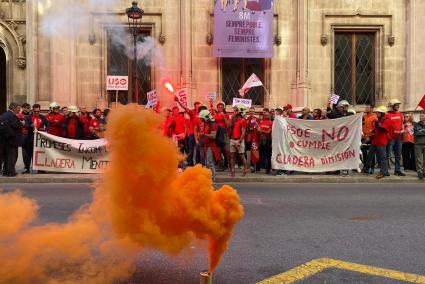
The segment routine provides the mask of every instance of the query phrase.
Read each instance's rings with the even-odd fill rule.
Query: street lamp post
[[[137,53],[136,46],[138,31],[138,27],[140,26],[142,18],[144,11],[138,7],[138,1],[132,1],[132,6],[126,9],[126,13],[128,18],[129,31],[133,36],[133,62],[132,66],[133,84],[133,91],[132,96],[135,100],[138,105],[139,103],[138,86],[137,63]]]

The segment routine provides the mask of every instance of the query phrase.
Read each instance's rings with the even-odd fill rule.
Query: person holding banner
[[[34,140],[34,131],[44,131],[48,128],[48,124],[47,120],[40,112],[41,107],[38,103],[33,105],[32,113],[25,118],[25,127],[28,132],[28,139],[26,145],[22,145],[23,150],[25,146],[25,150],[28,153],[23,157],[24,159],[25,173],[30,173],[30,169],[31,161],[33,156]]]
[[[101,127],[101,117],[102,113],[100,109],[94,109],[93,112],[93,118],[90,120],[89,125],[89,130],[91,134],[91,139],[99,139],[104,137],[103,132],[100,127]]]
[[[243,164],[243,176],[247,175],[247,165],[245,157],[245,142],[246,126],[246,122],[243,116],[245,109],[243,106],[236,106],[233,108],[234,112],[231,120],[230,127],[230,172],[232,177],[236,176],[235,175],[235,168],[236,156],[238,153]]]
[[[337,107],[333,109],[331,108],[331,104],[329,101],[327,108],[327,118],[331,119],[335,119],[345,117],[352,115],[353,115],[353,113],[348,111],[350,105],[349,105],[348,101],[344,100],[342,100],[335,106]]]
[[[371,169],[371,162],[373,161],[373,157],[377,154],[378,159],[380,166],[380,173],[377,174],[376,179],[380,179],[390,175],[388,171],[387,154],[386,149],[388,142],[388,135],[391,124],[391,121],[386,117],[387,109],[385,106],[380,106],[376,108],[375,113],[377,114],[377,118],[375,121],[374,131],[371,148],[368,154],[366,169]]]
[[[69,113],[67,117],[65,119],[65,128],[66,138],[80,140],[84,139],[85,135],[84,134],[84,126],[82,121],[80,117],[79,116],[79,110],[77,106],[69,106]]]
[[[260,162],[257,166],[257,172],[261,166],[266,169],[266,174],[270,174],[271,170],[272,143],[272,137],[271,139],[272,131],[272,127],[273,123],[271,120],[271,112],[263,112],[263,118],[260,123],[258,131],[259,135],[259,142]]]
[[[420,115],[420,121],[414,124],[414,128],[415,148],[415,152],[416,168],[419,180],[420,179],[424,179],[425,173],[424,164],[425,160],[425,111],[421,111],[423,112]]]
[[[60,112],[60,104],[59,106],[56,102],[52,102],[49,107],[50,111],[46,118],[48,122],[49,126],[47,132],[50,134],[55,135],[63,138],[64,134],[65,116],[61,113]]]

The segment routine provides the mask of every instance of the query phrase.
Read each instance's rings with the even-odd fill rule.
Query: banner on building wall
[[[43,132],[34,132],[33,170],[51,171],[56,172],[79,173],[100,173],[107,165],[109,161],[106,146],[106,139],[86,140],[73,140],[60,137]]]
[[[244,58],[269,58],[273,57],[273,47],[274,27],[273,23],[274,7],[274,0],[215,0],[214,19],[214,57]]]
[[[357,115],[337,119],[316,121],[314,120],[305,120],[276,117],[273,124],[272,137],[272,165],[273,169],[301,171],[299,172],[321,172],[354,169],[358,169],[360,162],[360,150],[362,130],[362,114],[355,114]]]

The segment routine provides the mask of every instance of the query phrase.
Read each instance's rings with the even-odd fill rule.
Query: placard
[[[107,76],[107,81],[106,79],[107,84],[106,89],[109,90],[128,90],[128,76]]]
[[[233,98],[233,103],[232,105],[233,107],[237,105],[242,105],[246,107],[246,108],[250,108],[252,105],[252,101],[253,100],[249,99]]]

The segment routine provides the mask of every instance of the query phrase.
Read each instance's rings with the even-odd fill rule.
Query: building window
[[[343,99],[354,105],[359,104],[374,104],[375,98],[375,68],[374,64],[375,44],[375,33],[357,32],[339,32],[335,34],[334,75],[334,93],[338,95]]]
[[[233,98],[239,97],[239,90],[250,76],[255,73],[264,84],[265,64],[265,59],[249,58],[222,58],[221,62],[222,88],[222,99],[226,105],[231,105],[233,102]],[[264,98],[264,88],[259,87],[255,87],[245,94],[244,98],[251,99],[253,105],[263,106]]]
[[[116,29],[112,28],[107,31],[108,39],[108,75],[125,76],[129,77],[129,91],[119,91],[118,96],[118,101],[122,104],[124,104],[136,102],[136,97],[133,93],[133,71],[132,73],[133,62],[132,58],[133,54],[133,36],[119,28]],[[147,56],[141,59],[138,59],[137,64],[139,104],[147,104],[147,98],[146,94],[151,90],[152,85],[151,62],[146,62],[146,58],[153,58],[149,56]],[[146,30],[140,29],[137,39],[137,43],[143,43],[146,37],[150,35],[150,31]],[[109,91],[109,103],[115,102],[116,91]],[[121,37],[121,39],[117,41],[117,37]]]

